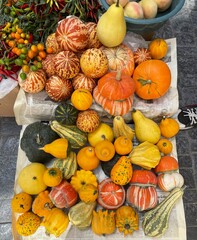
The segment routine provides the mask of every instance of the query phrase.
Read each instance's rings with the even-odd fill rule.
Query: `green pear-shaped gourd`
[[[159,127],[158,124],[151,119],[145,117],[141,111],[137,110],[134,109],[132,112],[132,118],[134,122],[134,128],[136,137],[139,142],[143,142],[147,141],[151,143],[156,144],[159,140],[161,136],[161,132]]]
[[[97,24],[97,35],[99,40],[104,46],[109,47],[113,47],[117,46],[122,43],[126,34],[126,24],[124,16],[124,12],[123,7],[119,4],[119,0],[117,2],[117,3],[112,4],[108,9],[100,18]]]

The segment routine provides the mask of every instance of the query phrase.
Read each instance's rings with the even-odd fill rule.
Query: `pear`
[[[132,112],[132,118],[134,122],[134,128],[136,137],[139,142],[143,142],[147,141],[151,143],[156,144],[159,140],[161,136],[161,132],[159,127],[157,123],[153,121],[153,120],[146,117],[144,115],[141,111],[137,110],[134,109]]]
[[[117,3],[112,4],[108,9],[100,18],[97,24],[97,36],[99,40],[104,46],[109,47],[114,47],[120,45],[123,41],[125,37],[126,33],[126,24],[124,16],[124,12],[123,7],[119,4],[119,0],[117,2]]]

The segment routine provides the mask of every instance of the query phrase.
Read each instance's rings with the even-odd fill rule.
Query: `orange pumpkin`
[[[152,40],[149,44],[148,48],[150,52],[152,58],[155,59],[161,59],[166,56],[166,55],[168,51],[168,47],[167,42],[163,39],[159,38],[155,38],[157,39]]]
[[[111,100],[123,100],[129,97],[134,93],[135,89],[135,83],[131,77],[125,74],[121,74],[121,72],[119,71],[117,72],[110,72],[106,74],[101,78],[98,81],[98,89],[100,93],[102,96]]]
[[[132,50],[127,46],[123,44],[120,45],[116,47],[112,47],[110,48],[103,46],[101,48],[101,49],[106,55],[108,59],[109,69],[110,73],[112,71],[116,71],[120,70],[123,71],[121,72],[130,76],[133,74],[134,68],[134,59]]]
[[[96,103],[102,106],[102,107],[105,111],[111,115],[116,116],[122,116],[129,112],[133,104],[133,95],[123,100],[110,100],[107,98],[103,97],[100,93],[98,89],[98,87],[95,87],[93,92],[93,96]]]
[[[136,88],[135,93],[141,98],[147,100],[153,99],[157,99],[163,96],[169,90],[171,82],[171,72],[167,64],[161,60],[157,60],[153,59],[154,60],[148,60],[144,62],[143,62],[136,67],[134,71],[133,78],[136,84]]]
[[[174,157],[170,156],[164,156],[162,157],[161,158],[159,164],[156,166],[154,170],[156,174],[167,172],[177,171],[179,169],[179,165],[177,160]]]

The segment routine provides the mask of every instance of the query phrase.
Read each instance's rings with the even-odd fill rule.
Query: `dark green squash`
[[[52,155],[39,150],[40,147],[41,149],[45,145],[52,142],[56,139],[59,138],[58,134],[52,130],[48,124],[41,122],[36,122],[28,125],[25,129],[21,138],[20,145],[21,149],[25,152],[27,157],[30,162],[37,162],[44,163],[54,158]]]
[[[101,161],[101,167],[106,176],[110,177],[111,170],[116,163],[119,159],[121,156],[117,154],[115,154],[115,156],[109,161],[103,162],[105,161]]]
[[[64,102],[58,105],[55,110],[55,120],[60,123],[68,125],[75,125],[76,123],[77,118],[78,114],[79,111],[73,106],[71,104]]]

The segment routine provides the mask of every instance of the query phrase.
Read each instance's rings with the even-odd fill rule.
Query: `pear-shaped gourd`
[[[159,140],[161,136],[161,132],[159,127],[157,123],[153,121],[153,120],[146,117],[144,115],[141,111],[137,110],[134,109],[132,113],[132,118],[134,122],[134,128],[136,137],[139,142],[143,142],[147,141],[151,143],[156,144]]]
[[[117,3],[112,4],[108,9],[100,18],[97,24],[97,35],[99,40],[104,46],[109,47],[113,47],[117,46],[122,43],[126,34],[126,24],[124,16],[124,12],[123,7],[119,4],[119,0],[117,2]]]

